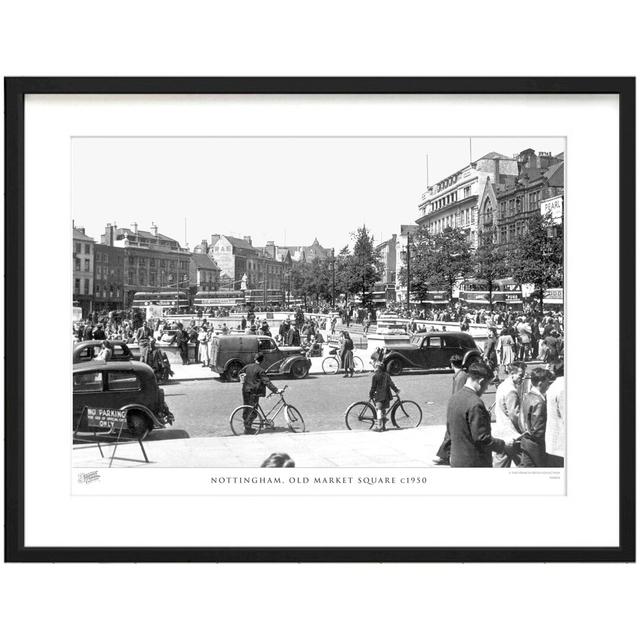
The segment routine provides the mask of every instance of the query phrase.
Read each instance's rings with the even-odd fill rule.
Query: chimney
[[[251,247],[252,245],[252,241],[251,236],[243,236],[244,241],[246,241]]]
[[[131,227],[134,233],[137,234],[138,232],[138,226],[137,222],[133,222],[135,223],[131,223]]]
[[[157,236],[158,234],[158,226],[154,223],[156,222],[152,222],[151,229],[152,232],[154,236]]]

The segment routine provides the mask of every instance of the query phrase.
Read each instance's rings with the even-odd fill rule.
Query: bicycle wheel
[[[354,368],[355,373],[360,373],[364,372],[364,364],[362,360],[359,356],[354,356],[353,360]]]
[[[230,426],[232,431],[236,436],[248,434],[258,434],[263,428],[263,419],[258,409],[249,405],[241,405],[234,410],[230,417]],[[247,416],[247,420],[245,425],[244,410],[249,412]]]
[[[285,409],[285,416],[289,429],[293,432],[305,432],[305,425],[304,420],[300,412],[293,405],[288,405]]]
[[[361,401],[354,403],[348,407],[345,413],[345,423],[348,429],[353,430],[371,429],[374,425],[376,420],[376,412],[374,408],[370,403]]]
[[[420,425],[422,418],[422,411],[420,407],[416,402],[408,400],[402,400],[397,403],[392,410],[391,419],[394,426],[398,428],[415,428]]]
[[[339,369],[339,359],[333,356],[329,356],[322,361],[322,369],[325,374],[337,374]]]

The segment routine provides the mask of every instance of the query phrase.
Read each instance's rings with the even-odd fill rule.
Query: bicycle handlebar
[[[272,392],[266,397],[269,398],[274,395],[283,395],[285,390],[288,388],[288,385],[285,385],[280,392]]]

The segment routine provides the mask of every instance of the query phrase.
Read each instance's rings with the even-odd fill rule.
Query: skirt
[[[348,370],[355,368],[354,367],[353,351],[348,350],[343,353],[341,360],[341,365],[343,369]]]

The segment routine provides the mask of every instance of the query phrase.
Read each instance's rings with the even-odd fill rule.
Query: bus
[[[189,301],[187,293],[183,291],[167,290],[161,290],[149,292],[136,292],[133,297],[132,309],[143,309],[148,306],[158,306],[170,308],[178,308],[187,309],[189,306]]]
[[[260,306],[265,304],[265,289],[247,289],[245,292],[245,303],[249,305],[256,305]],[[266,289],[266,305],[282,305],[284,302],[284,292],[279,289]]]
[[[204,291],[196,293],[193,300],[194,307],[199,308],[232,307],[241,307],[245,302],[245,298],[244,291],[238,290],[228,290],[224,291]]]

